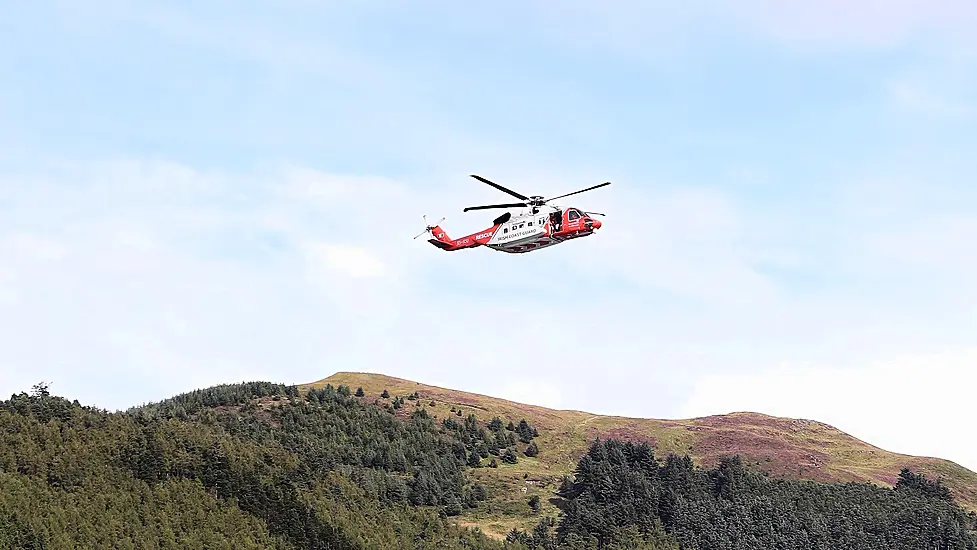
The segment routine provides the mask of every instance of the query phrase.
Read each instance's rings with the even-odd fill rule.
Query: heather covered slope
[[[688,454],[698,465],[714,467],[724,455],[740,455],[745,463],[760,467],[775,476],[830,482],[861,481],[890,487],[896,484],[900,470],[905,467],[934,479],[941,479],[952,491],[956,501],[969,510],[977,510],[977,474],[948,460],[901,455],[883,450],[820,422],[773,417],[755,413],[739,413],[684,420],[659,420],[603,416],[577,411],[558,411],[376,374],[342,372],[303,387],[323,387],[326,383],[364,389],[364,401],[384,403],[416,393],[418,398],[396,412],[406,416],[417,406],[423,406],[439,420],[456,414],[461,409],[463,417],[473,412],[482,422],[498,416],[507,422],[525,419],[537,430],[538,457],[528,457],[520,454],[518,463],[474,470],[472,475],[490,488],[493,497],[489,503],[464,515],[465,520],[479,525],[488,532],[496,534],[507,532],[512,527],[531,528],[538,517],[525,506],[526,498],[534,494],[540,495],[544,512],[556,513],[558,499],[552,497],[563,476],[570,474],[595,437],[651,442],[659,456],[669,453]],[[385,389],[390,398],[380,398]]]

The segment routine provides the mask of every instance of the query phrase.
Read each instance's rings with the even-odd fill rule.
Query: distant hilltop
[[[374,401],[385,391],[392,397],[380,400],[380,404],[396,397],[417,394],[418,402],[434,400],[437,404],[431,413],[444,415],[452,409],[475,413],[479,419],[487,421],[494,417],[525,419],[538,431],[538,455],[518,470],[489,469],[485,474],[517,479],[499,479],[517,486],[524,483],[523,475],[533,479],[554,479],[570,473],[595,438],[611,438],[650,443],[659,455],[671,453],[688,456],[704,467],[714,467],[723,456],[740,455],[745,462],[777,476],[825,482],[868,482],[889,487],[895,485],[901,468],[908,468],[929,478],[942,480],[963,508],[977,511],[977,473],[948,460],[897,454],[871,445],[829,425],[817,421],[776,417],[753,412],[744,412],[680,420],[647,419],[597,415],[585,412],[557,410],[471,393],[428,385],[409,380],[373,373],[340,372],[300,388],[346,385],[353,389],[362,388],[365,400]],[[410,407],[399,410],[402,415],[410,415]]]

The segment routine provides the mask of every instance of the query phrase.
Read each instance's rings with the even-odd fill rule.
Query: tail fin
[[[454,242],[439,225],[439,224],[446,219],[443,217],[433,225],[430,225],[427,221],[426,213],[423,217],[425,224],[425,230],[414,237],[415,239],[426,233],[430,233],[434,238],[428,239],[430,243],[442,249],[449,250],[453,248]]]
[[[433,238],[428,240],[431,244],[439,248],[447,250],[451,249],[454,245],[454,240],[450,238],[446,232],[438,225],[434,225],[430,229]]]

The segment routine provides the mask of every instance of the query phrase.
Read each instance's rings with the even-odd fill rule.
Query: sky
[[[947,458],[977,471],[977,439],[973,438],[977,357],[977,52],[977,4],[964,0],[665,2],[494,2],[488,5],[427,1],[141,2],[52,0],[3,4],[0,38],[0,394],[16,394],[43,380],[57,394],[109,409],[122,409],[209,385],[249,380],[306,383],[343,371],[369,371],[556,408],[641,417],[680,418],[745,411],[820,420],[890,451]],[[446,253],[413,236],[424,229],[423,213],[457,237],[487,228],[497,213],[463,212],[465,206],[509,201],[508,197],[468,176],[475,172],[525,194],[555,196],[609,180],[613,184],[560,203],[607,214],[597,235],[529,254],[508,255],[483,248]]]

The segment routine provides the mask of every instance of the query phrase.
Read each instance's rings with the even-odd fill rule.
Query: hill
[[[301,387],[259,381],[210,387],[119,412],[110,412],[52,395],[43,383],[0,403],[0,550],[54,548],[252,548],[344,550],[414,549],[419,550],[704,550],[785,548],[891,550],[927,548],[977,550],[977,514],[961,509],[944,483],[909,469],[901,469],[894,486],[824,483],[766,475],[737,456],[722,458],[711,468],[652,447],[653,429],[638,444],[620,437],[587,441],[587,433],[613,433],[621,425],[587,413],[554,411],[377,376],[342,373],[356,386],[328,382]],[[671,443],[697,446],[692,439]]]
[[[444,518],[465,504],[475,504],[481,496],[464,475],[465,464],[428,418],[405,422],[336,391],[308,392],[300,397],[294,386],[256,382],[203,389],[124,412],[111,413],[48,394],[46,387],[0,402],[0,549],[156,548],[384,550],[390,548],[500,550],[502,545],[474,531],[451,525]]]
[[[744,462],[778,477],[825,482],[866,482],[885,487],[894,487],[903,467],[944,482],[962,508],[977,511],[977,474],[948,460],[895,454],[869,444],[828,425],[816,421],[773,417],[756,413],[738,413],[680,420],[660,420],[604,416],[578,411],[562,411],[428,385],[380,374],[340,372],[318,382],[299,386],[303,389],[343,385],[364,390],[363,402],[386,404],[399,397],[418,396],[395,414],[407,417],[415,407],[423,406],[437,419],[464,417],[471,413],[486,422],[497,416],[507,423],[525,420],[537,431],[538,456],[529,457],[520,453],[516,464],[500,463],[500,467],[471,469],[471,476],[488,487],[492,498],[477,509],[466,511],[461,517],[461,524],[476,525],[488,534],[502,536],[513,528],[532,529],[539,517],[526,506],[527,497],[539,495],[543,513],[557,514],[560,500],[553,495],[565,476],[570,475],[594,438],[611,438],[650,443],[659,455],[670,453],[689,456],[698,466],[715,467],[725,455],[740,455]],[[389,398],[380,397],[387,390]]]

